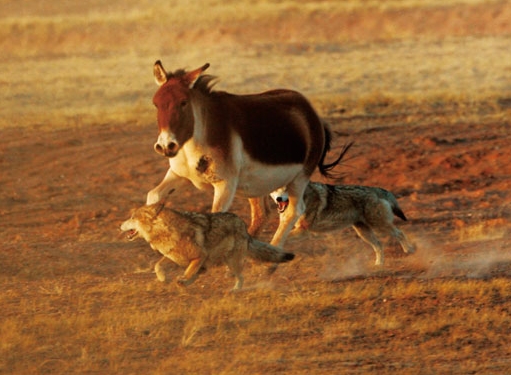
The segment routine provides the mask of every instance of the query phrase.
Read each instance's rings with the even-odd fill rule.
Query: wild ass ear
[[[157,85],[161,86],[165,83],[167,82],[167,73],[164,68],[160,60],[159,60],[157,61],[156,61],[153,67],[153,72]]]
[[[184,77],[185,82],[189,85],[188,86],[191,88],[199,77],[210,65],[211,64],[207,63],[206,64],[199,68],[189,72],[188,71]]]

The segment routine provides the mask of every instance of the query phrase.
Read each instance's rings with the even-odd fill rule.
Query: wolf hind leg
[[[401,246],[404,252],[408,254],[411,254],[415,252],[415,246],[409,242],[409,241],[406,235],[402,231],[395,227],[393,227],[390,233],[391,236],[397,239]]]
[[[363,223],[356,223],[353,227],[357,233],[360,238],[367,243],[372,246],[376,256],[375,265],[378,266],[382,266],[384,263],[384,256],[383,249],[381,243],[376,236],[372,229]]]
[[[242,236],[237,236],[236,240],[233,245],[232,252],[228,257],[226,261],[227,266],[229,270],[235,278],[236,280],[235,284],[232,290],[240,290],[242,287],[244,282],[244,278],[242,274],[243,266],[243,259],[248,250],[248,242],[246,237]]]
[[[187,286],[191,284],[195,281],[198,276],[198,272],[199,272],[203,264],[205,259],[203,258],[197,258],[192,260],[185,271],[183,275],[177,278],[178,285],[179,284],[185,286]]]

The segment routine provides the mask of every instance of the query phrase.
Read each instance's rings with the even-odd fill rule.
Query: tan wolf
[[[192,212],[180,211],[164,207],[163,203],[158,203],[148,206],[144,206],[133,211],[131,218],[122,223],[121,230],[126,233],[129,240],[141,237],[145,239],[153,249],[159,251],[163,256],[154,267],[159,281],[165,281],[165,275],[159,264],[166,258],[186,269],[183,275],[177,279],[178,283],[185,286],[191,284],[197,277],[199,272],[210,266],[225,264],[235,276],[236,282],[234,289],[240,289],[243,284],[242,268],[245,254],[258,261],[277,263],[286,262],[294,259],[294,254],[284,252],[280,249],[252,238],[247,232],[246,226],[242,219],[232,213],[212,213],[204,214]]]
[[[310,181],[304,192],[305,212],[297,221],[290,235],[295,236],[309,230],[313,232],[323,232],[352,226],[361,239],[372,246],[376,255],[375,265],[383,265],[384,261],[383,248],[374,231],[374,230],[393,237],[397,239],[405,253],[413,253],[416,248],[409,242],[404,233],[393,224],[394,215],[405,221],[407,220],[394,195],[390,192],[382,188],[353,185],[329,185]],[[285,186],[269,194],[277,205],[280,215],[287,207],[287,194]]]

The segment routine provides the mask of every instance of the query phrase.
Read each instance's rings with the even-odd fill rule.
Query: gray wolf
[[[160,266],[161,262],[167,257],[179,266],[186,268],[183,275],[177,279],[178,283],[185,286],[190,284],[197,278],[199,271],[211,266],[226,264],[235,277],[236,283],[233,289],[240,289],[243,284],[242,268],[245,255],[253,259],[264,262],[280,263],[289,261],[294,258],[294,254],[284,252],[280,249],[252,238],[247,232],[245,223],[236,215],[232,213],[212,213],[204,214],[164,208],[164,204],[160,203],[134,209],[130,218],[122,223],[121,230],[127,233],[128,240],[133,240],[140,237],[146,240],[154,250],[159,251],[164,257],[156,264],[155,269],[158,279],[164,282],[165,276]]]
[[[172,189],[181,187],[185,182],[192,182],[195,187],[202,190],[213,187],[214,192],[212,212],[226,212],[231,205],[235,195],[249,199],[252,215],[249,233],[256,236],[265,220],[264,199],[270,192],[284,185],[288,186],[289,206],[283,215],[271,242],[274,246],[282,246],[293,224],[302,212],[302,194],[316,166],[323,175],[328,176],[331,169],[339,162],[341,157],[331,163],[325,164],[325,157],[330,148],[332,134],[327,124],[321,121],[312,106],[303,95],[295,91],[280,89],[252,95],[238,95],[212,90],[216,77],[201,74],[210,66],[207,64],[192,71],[178,70],[172,73],[165,70],[159,60],[153,66],[155,80],[159,87],[152,100],[157,109],[158,137],[154,147],[155,151],[169,160],[169,169],[161,182],[147,194],[146,204],[158,203]]]
[[[307,230],[314,232],[324,232],[352,226],[360,238],[371,245],[376,255],[375,265],[383,265],[384,261],[383,248],[375,233],[377,231],[397,239],[405,253],[412,253],[416,250],[408,240],[404,233],[393,224],[394,215],[405,221],[407,220],[394,195],[383,188],[352,185],[329,185],[311,181],[304,192],[305,212],[297,221],[290,235],[295,236]],[[280,215],[287,209],[287,193],[285,188],[281,188],[269,194],[277,205]]]

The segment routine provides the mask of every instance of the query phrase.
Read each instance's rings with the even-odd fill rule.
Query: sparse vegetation
[[[509,345],[511,266],[509,231],[511,174],[509,158],[511,4],[500,1],[308,1],[218,1],[189,2],[85,0],[79,3],[13,2],[2,8],[0,31],[2,77],[0,81],[0,206],[2,247],[0,253],[0,374],[66,373],[153,374],[323,374],[327,373],[374,374],[507,374],[511,365]],[[169,165],[151,150],[156,130],[151,98],[155,89],[150,66],[159,58],[172,68],[194,67],[210,61],[210,73],[222,78],[217,88],[241,93],[280,87],[296,88],[309,97],[336,133],[334,154],[347,139],[356,141],[344,166],[349,184],[379,185],[395,192],[410,222],[402,224],[419,249],[415,255],[405,257],[389,242],[384,269],[373,268],[374,254],[349,231],[289,243],[286,249],[297,253],[297,260],[281,266],[270,279],[262,265],[247,263],[244,291],[226,294],[233,280],[223,269],[210,270],[187,289],[156,281],[151,265],[159,259],[144,242],[126,243],[116,229],[131,208],[139,206]],[[185,209],[208,211],[211,197],[194,189],[173,197],[172,204]],[[232,210],[247,219],[246,202],[237,199]],[[275,221],[262,236],[271,237]],[[168,265],[168,276],[180,274]]]
[[[490,358],[507,347],[507,333],[510,328],[507,316],[509,280],[500,278],[486,280],[448,279],[402,279],[388,275],[339,283],[319,283],[309,280],[308,284],[277,290],[265,288],[223,295],[212,285],[183,294],[170,285],[156,285],[152,279],[105,281],[84,285],[68,280],[55,280],[49,287],[58,291],[37,290],[29,291],[16,287],[20,294],[2,295],[2,303],[10,314],[1,321],[3,372],[22,373],[79,373],[88,372],[129,373],[166,373],[170,370],[188,373],[250,373],[283,371],[287,373],[305,373],[326,367],[332,372],[350,370],[359,373],[377,371],[388,373],[394,370],[419,372],[426,366],[431,374],[449,370],[461,373],[472,372],[498,372],[508,368],[504,358]],[[13,306],[12,299],[33,301]]]

